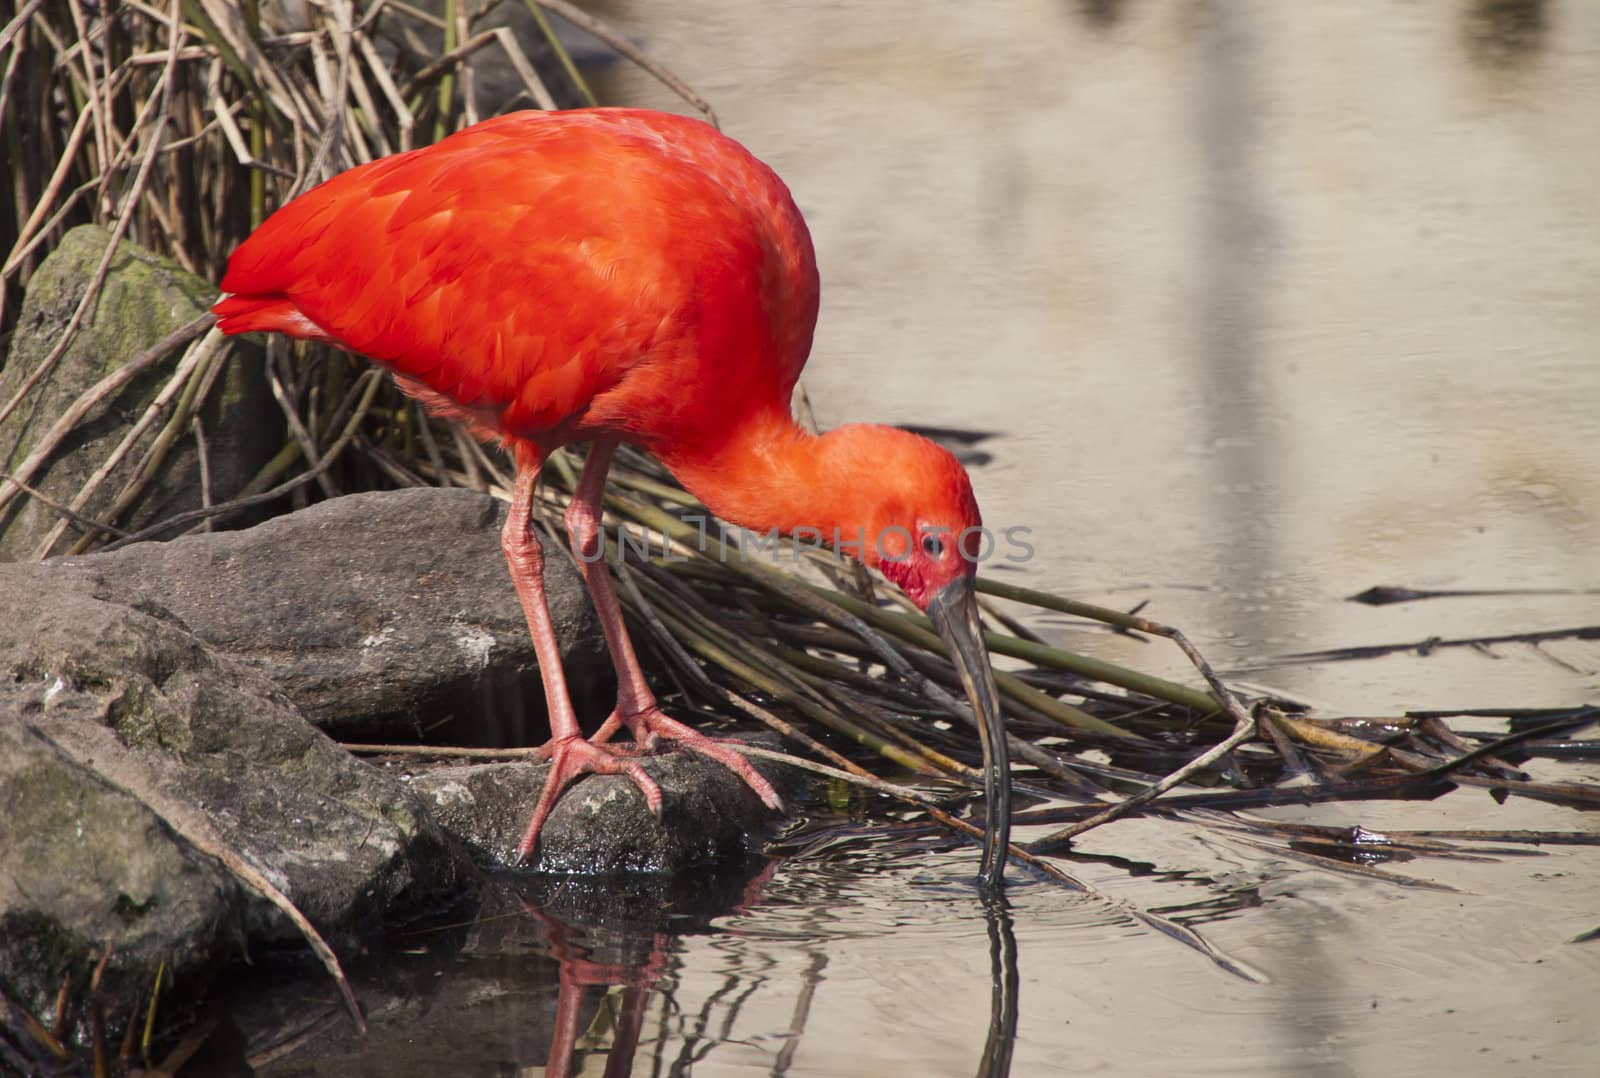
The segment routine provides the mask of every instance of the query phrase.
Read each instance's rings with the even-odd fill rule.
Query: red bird
[[[774,810],[782,806],[770,785],[741,755],[663,714],[639,667],[606,566],[599,563],[602,492],[613,451],[624,440],[650,451],[719,517],[740,527],[827,536],[898,585],[939,625],[981,722],[988,795],[984,880],[999,881],[1009,812],[1005,741],[989,662],[980,642],[973,586],[980,515],[967,475],[951,454],[920,437],[891,428],[853,424],[813,437],[794,424],[788,404],[812,342],[820,289],[810,235],[784,183],[744,148],[703,122],[648,110],[598,109],[511,114],[479,123],[426,148],[391,156],[340,174],[279,209],[233,253],[215,310],[224,333],[272,331],[330,342],[385,365],[402,389],[482,438],[502,441],[515,461],[514,495],[501,540],[530,627],[547,699],[553,738],[541,750],[553,765],[517,855],[526,859],[561,789],[584,772],[626,773],[658,814],[660,790],[637,763],[604,744],[622,724],[642,746],[662,736],[729,766]],[[617,667],[617,708],[592,739],[583,739],[567,691],[542,584],[542,551],[529,517],[538,471],[554,448],[584,440],[593,444],[565,521]]]

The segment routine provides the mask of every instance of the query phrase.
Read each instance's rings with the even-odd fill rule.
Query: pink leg
[[[519,447],[513,500],[502,534],[502,544],[514,583],[526,615],[544,687],[553,738],[540,751],[552,764],[539,800],[516,854],[519,861],[529,856],[537,843],[538,833],[561,791],[574,779],[587,772],[627,774],[640,789],[652,813],[660,815],[661,798],[658,786],[636,762],[618,758],[609,750],[584,740],[571,704],[555,634],[544,594],[542,549],[529,519],[541,458],[533,449]]]
[[[618,684],[617,708],[590,740],[597,745],[606,741],[622,725],[628,726],[637,744],[651,748],[659,735],[721,763],[737,774],[771,809],[781,810],[783,804],[769,783],[738,753],[664,714],[657,706],[634,651],[603,554],[601,527],[602,502],[607,472],[617,443],[610,441],[594,442],[565,518],[571,544],[589,588],[615,667]]]

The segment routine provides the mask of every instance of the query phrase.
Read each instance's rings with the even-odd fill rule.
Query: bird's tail
[[[290,298],[282,294],[255,295],[238,294],[224,296],[211,308],[218,318],[218,327],[228,335],[250,332],[279,332],[293,337],[339,343],[337,339],[305,315]]]

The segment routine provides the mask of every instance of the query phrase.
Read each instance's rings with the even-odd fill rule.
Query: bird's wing
[[[335,340],[474,412],[504,416],[498,425],[512,433],[531,433],[565,423],[673,332],[672,312],[684,309],[682,276],[671,262],[673,243],[640,234],[664,223],[638,211],[638,193],[618,186],[640,183],[640,169],[607,168],[591,141],[542,137],[551,127],[489,123],[423,151],[397,155],[345,172],[283,207],[234,253],[221,287],[232,296],[217,307],[225,330],[270,329]]]

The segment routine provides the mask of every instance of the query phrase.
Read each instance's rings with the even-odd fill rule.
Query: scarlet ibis
[[[273,331],[332,343],[385,365],[403,390],[483,439],[503,442],[515,462],[514,491],[501,542],[529,625],[547,699],[553,737],[540,751],[553,765],[516,856],[526,860],[560,791],[582,773],[625,773],[659,815],[660,790],[633,758],[605,744],[621,725],[646,748],[660,736],[727,765],[773,809],[782,807],[772,787],[742,756],[662,713],[639,667],[606,566],[599,562],[602,494],[613,450],[624,441],[649,450],[720,519],[759,531],[821,535],[882,573],[934,619],[977,715],[985,759],[987,840],[982,879],[997,884],[1003,872],[1009,801],[1006,745],[993,678],[979,632],[974,586],[981,520],[967,473],[950,453],[922,437],[888,427],[850,424],[813,437],[792,421],[790,395],[810,351],[820,293],[809,231],[782,180],[738,143],[696,120],[641,109],[514,113],[475,124],[431,146],[381,159],[340,174],[280,208],[233,252],[215,311],[223,332]],[[617,670],[617,707],[592,738],[584,740],[571,705],[543,592],[541,548],[529,518],[538,471],[554,448],[586,440],[592,446],[565,520]]]

